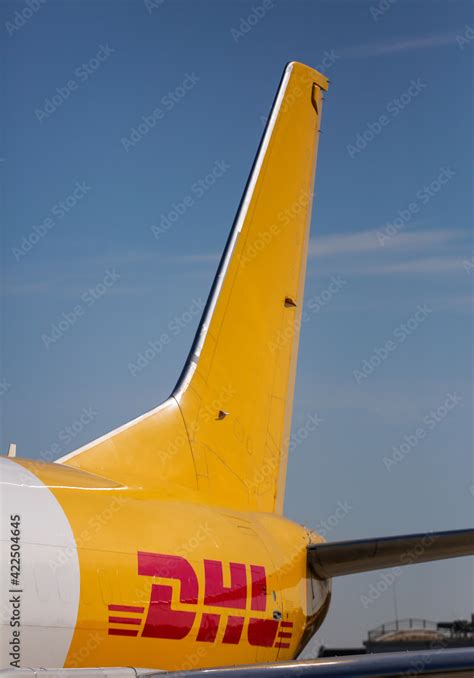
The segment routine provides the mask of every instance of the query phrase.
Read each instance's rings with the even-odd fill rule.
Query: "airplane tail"
[[[324,76],[303,64],[292,62],[286,67],[232,228],[187,362],[171,398],[161,407],[58,461],[127,482],[158,483],[164,479],[200,492],[209,501],[242,509],[282,513],[283,506],[295,377],[301,320],[313,190],[323,96],[329,84]]]

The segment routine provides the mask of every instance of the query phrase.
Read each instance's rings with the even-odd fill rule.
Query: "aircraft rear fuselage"
[[[316,538],[304,528],[275,514],[238,512],[201,503],[178,500],[161,492],[145,492],[140,488],[125,487],[93,475],[59,465],[1,458],[2,493],[10,514],[2,516],[2,561],[7,564],[2,573],[1,603],[2,621],[1,665],[32,666],[76,667],[126,665],[180,669],[292,658],[322,622],[330,589],[328,582],[312,580],[307,570],[307,546]]]

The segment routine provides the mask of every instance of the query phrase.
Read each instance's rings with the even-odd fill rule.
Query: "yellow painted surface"
[[[189,668],[290,659],[296,655],[302,636],[314,610],[321,607],[329,594],[329,583],[314,582],[318,589],[316,599],[308,601],[310,589],[306,561],[306,546],[315,539],[306,529],[276,515],[260,513],[245,513],[163,498],[141,490],[131,489],[59,465],[17,460],[20,464],[34,473],[55,495],[69,519],[76,540],[80,571],[80,604],[74,636],[65,667],[134,666],[179,670]],[[189,633],[181,639],[148,638],[141,636],[150,602],[152,585],[156,582],[172,586],[172,609],[194,613],[195,617]],[[230,586],[229,562],[246,566],[247,588],[245,609],[234,610],[231,603],[222,607],[204,603],[205,586],[204,559],[222,562],[224,585]],[[174,579],[176,572],[171,564],[164,577],[141,576],[138,571],[137,552],[175,556],[185,559],[195,571],[198,583],[197,604],[187,604],[180,601],[180,582]],[[250,618],[271,620],[275,612],[280,613],[282,622],[293,624],[287,649],[276,647],[277,639],[268,647],[253,646],[247,639]],[[265,567],[267,582],[265,611],[251,611],[250,565]],[[122,625],[118,627],[138,631],[137,637],[110,636],[110,614],[140,618],[140,625]],[[220,616],[217,637],[211,642],[197,640],[203,612]],[[229,615],[241,615],[245,619],[241,640],[233,645],[223,641]],[[145,608],[143,614],[111,613],[108,605],[136,606]]]

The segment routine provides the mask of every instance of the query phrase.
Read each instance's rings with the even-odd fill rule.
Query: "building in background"
[[[349,648],[327,648],[322,645],[317,656],[321,657],[342,656],[346,655],[400,651],[466,647],[474,646],[474,613],[470,621],[464,620],[455,620],[451,622],[434,622],[422,619],[412,619],[398,620],[384,624],[368,632],[368,639],[363,643],[363,647]]]

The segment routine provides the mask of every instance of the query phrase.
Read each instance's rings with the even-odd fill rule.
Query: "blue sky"
[[[321,67],[331,80],[324,111],[306,293],[307,316],[302,335],[286,507],[287,516],[324,532],[330,540],[469,526],[473,519],[472,416],[472,160],[473,4],[461,1],[230,1],[134,0],[84,2],[41,0],[1,5],[4,128],[0,152],[3,183],[0,402],[0,450],[16,441],[20,456],[56,458],[160,403],[172,391],[199,321],[198,306],[207,296],[283,67],[291,59]],[[394,617],[395,590],[399,617],[460,618],[473,612],[473,562],[464,559],[410,568],[386,588],[380,571],[336,580],[333,607],[314,645],[358,644],[369,629]],[[173,337],[142,370],[134,370],[138,356],[164,332]]]

